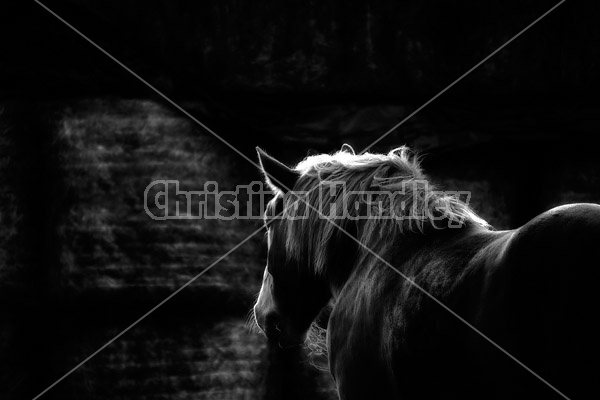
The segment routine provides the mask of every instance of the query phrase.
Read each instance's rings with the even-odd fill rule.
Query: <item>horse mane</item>
[[[450,226],[448,221],[454,221],[460,224],[473,224],[488,228],[488,224],[473,212],[469,206],[455,196],[445,194],[436,190],[428,181],[420,166],[419,159],[407,147],[403,146],[384,154],[365,153],[356,155],[345,151],[340,151],[333,154],[320,154],[307,157],[294,168],[300,176],[290,196],[279,193],[268,205],[271,210],[275,209],[275,202],[282,201],[284,211],[294,210],[293,214],[304,218],[289,218],[289,214],[283,218],[286,234],[286,249],[288,258],[313,266],[315,274],[325,273],[327,261],[328,244],[333,237],[343,237],[344,233],[326,219],[330,218],[346,231],[356,233],[360,242],[382,256],[397,240],[399,234],[433,234],[434,230],[446,229]],[[359,209],[343,210],[349,204],[358,205]],[[361,213],[370,212],[369,217],[359,221]],[[326,218],[313,209],[327,210]],[[322,189],[330,191],[328,197],[319,194]],[[312,255],[312,260],[301,260],[305,255]],[[340,181],[345,185],[344,190],[338,191]],[[303,199],[314,208],[308,207]],[[330,213],[331,206],[336,208]],[[397,193],[392,196],[385,193]],[[354,218],[345,218],[346,214]],[[442,217],[439,210],[444,210]]]

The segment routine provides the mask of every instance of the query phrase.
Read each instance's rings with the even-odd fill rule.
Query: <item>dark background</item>
[[[260,221],[151,221],[143,211],[143,190],[153,179],[178,179],[189,190],[198,190],[208,180],[216,180],[223,190],[260,178],[255,168],[34,2],[17,1],[0,4],[0,399],[30,399],[260,226]],[[360,151],[555,4],[551,1],[253,1],[47,1],[47,6],[251,158],[257,144],[288,163],[296,163],[310,152],[330,152],[346,141]],[[380,152],[405,143],[424,155],[423,166],[444,189],[471,190],[473,208],[499,229],[514,228],[550,207],[572,201],[600,201],[600,166],[597,153],[600,123],[597,95],[600,84],[600,6],[596,2],[568,1],[375,146]],[[247,329],[245,319],[259,288],[266,245],[260,233],[160,309],[42,397],[48,399],[335,398],[330,376],[310,365],[320,360],[304,351],[287,354],[268,348],[263,338]]]

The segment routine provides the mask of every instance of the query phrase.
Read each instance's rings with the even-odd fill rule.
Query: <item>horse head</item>
[[[254,316],[257,324],[270,340],[276,342],[282,347],[292,347],[303,343],[312,322],[324,306],[326,306],[331,296],[328,285],[324,278],[315,273],[310,263],[310,257],[294,257],[289,254],[286,244],[289,239],[287,234],[290,222],[281,215],[286,205],[284,197],[292,192],[301,175],[257,148],[262,171],[268,184],[275,193],[275,197],[271,201],[265,214],[265,225],[267,230],[268,246],[267,264],[264,271],[262,286],[254,308]]]

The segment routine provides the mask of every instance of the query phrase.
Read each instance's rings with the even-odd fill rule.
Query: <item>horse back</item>
[[[494,312],[487,313],[485,319],[496,318],[495,322],[482,323],[482,327],[491,326],[498,339],[513,356],[568,397],[577,398],[589,393],[598,371],[595,366],[600,355],[600,329],[596,319],[600,303],[597,293],[600,282],[600,206],[593,204],[574,204],[555,208],[540,215],[512,233],[510,239],[487,276],[486,289],[483,295],[483,302],[499,304]],[[520,365],[505,357],[507,382],[511,382],[511,397],[525,397],[530,394],[537,397],[560,398],[555,392]]]
[[[595,322],[599,303],[594,290],[600,285],[600,254],[596,246],[600,238],[600,205],[578,204],[549,210],[517,230],[496,232],[484,230],[448,231],[446,236],[426,244],[411,246],[404,241],[399,243],[395,267],[448,308],[443,307],[402,276],[378,262],[358,268],[341,293],[330,320],[330,363],[343,399],[367,398],[367,392],[379,398],[507,399],[562,398],[538,377],[544,379],[572,399],[591,390],[597,370],[594,366],[600,354],[599,340],[600,330]]]
[[[600,325],[596,320],[600,304],[597,293],[600,285],[600,204],[573,204],[552,209],[540,215],[521,227],[512,231],[472,233],[449,244],[447,252],[440,251],[424,268],[430,278],[419,283],[470,325],[465,324],[449,312],[412,289],[413,297],[406,297],[417,311],[395,330],[409,344],[397,353],[397,377],[411,375],[410,369],[415,367],[424,377],[412,375],[413,381],[421,381],[421,388],[425,387],[428,378],[435,378],[440,384],[432,390],[434,397],[456,398],[525,399],[536,398],[563,399],[557,390],[570,398],[582,398],[593,391],[598,370],[597,361],[600,357]],[[462,271],[449,278],[444,290],[436,290],[440,276],[446,277],[448,270]],[[415,357],[409,357],[415,347],[421,349]],[[407,306],[398,304],[397,308],[407,314]],[[454,262],[452,254],[461,254]],[[413,333],[409,338],[411,324]]]

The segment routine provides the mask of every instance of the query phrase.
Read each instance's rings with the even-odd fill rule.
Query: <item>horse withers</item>
[[[581,398],[594,392],[600,354],[597,289],[600,285],[600,261],[596,245],[600,244],[600,206],[593,204],[570,204],[545,212],[518,229],[496,232],[453,192],[440,192],[430,185],[414,156],[404,146],[385,154],[356,154],[347,146],[337,153],[309,156],[292,170],[259,149],[259,157],[266,180],[275,194],[265,213],[268,241],[268,260],[254,313],[257,324],[267,337],[283,348],[302,345],[313,320],[327,303],[333,305],[327,328],[329,367],[337,386],[340,399],[484,399]]]

